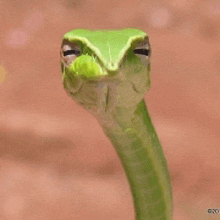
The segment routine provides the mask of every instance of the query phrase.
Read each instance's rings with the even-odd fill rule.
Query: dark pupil
[[[149,50],[147,49],[134,49],[134,53],[137,54],[148,56],[149,54]]]
[[[71,49],[73,50],[68,50],[63,52],[64,57],[65,56],[70,55],[79,55],[80,53],[80,51],[76,49]]]

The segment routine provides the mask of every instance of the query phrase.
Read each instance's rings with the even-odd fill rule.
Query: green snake
[[[145,94],[150,87],[150,59],[151,51],[148,35],[141,30],[132,28],[117,30],[94,30],[76,29],[69,32],[64,35],[61,49],[61,66],[63,86],[68,94],[80,105],[89,111],[97,120],[106,135],[114,146],[126,173],[132,193],[136,217],[136,220],[172,220],[172,195],[171,182],[165,157],[147,109],[144,99]]]

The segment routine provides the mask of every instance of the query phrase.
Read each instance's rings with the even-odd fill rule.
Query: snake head
[[[150,86],[150,46],[148,36],[143,32],[137,29],[109,30],[98,30],[94,31],[88,30],[76,29],[64,35],[64,39],[61,48],[61,65],[64,88],[72,97],[85,106],[93,105],[94,106],[107,105],[118,103],[128,104],[129,105],[137,102],[143,99],[144,95]],[[107,102],[102,100],[112,100]],[[130,99],[134,99],[133,103]]]

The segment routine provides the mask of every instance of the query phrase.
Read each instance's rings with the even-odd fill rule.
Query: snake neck
[[[138,90],[135,84],[130,81],[118,81],[120,80],[106,81],[85,81],[80,87],[77,92],[69,94],[79,103],[85,107],[89,112],[93,114],[112,143],[122,163],[127,176],[132,193],[135,206],[136,220],[171,220],[172,200],[171,187],[168,170],[165,157],[155,130],[153,126],[144,101],[144,95],[148,88],[144,86],[142,91]]]
[[[120,159],[126,173],[132,193],[135,208],[136,220],[172,220],[172,197],[171,184],[166,160],[157,135],[154,128],[145,104],[144,100],[141,100],[137,105],[135,110],[130,113],[129,119],[127,114],[118,118],[113,118],[111,122],[104,123],[102,122],[102,127],[105,133],[109,138],[113,145]]]
[[[113,145],[122,163],[127,176],[132,193],[135,206],[136,220],[171,220],[172,206],[172,197],[170,180],[166,160],[157,135],[153,126],[144,101],[144,95],[148,89],[147,85],[143,86],[141,90],[133,81],[127,80],[122,81],[114,79],[114,81],[109,80],[97,81],[86,81],[81,84],[76,92],[69,92],[73,99],[74,99],[91,113],[96,118]]]

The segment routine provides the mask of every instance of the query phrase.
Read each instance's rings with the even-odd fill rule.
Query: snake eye
[[[64,51],[63,52],[64,57],[65,56],[72,55],[79,56],[81,52],[79,49],[72,49]]]
[[[148,40],[144,40],[144,41],[137,43],[137,44],[133,51],[134,53],[135,54],[140,56],[144,56],[148,58],[150,55],[151,50],[150,49],[150,45]]]
[[[134,53],[137,54],[142,55],[149,56],[150,51],[148,50],[150,49],[134,49]]]
[[[64,40],[62,44],[61,49],[60,56],[61,54],[61,61],[64,65],[68,67],[71,63],[73,61],[81,54],[81,49],[77,43],[73,43],[66,40]]]

